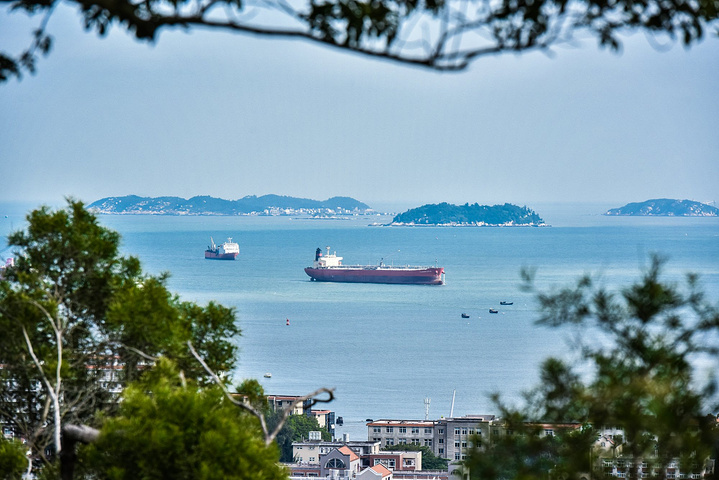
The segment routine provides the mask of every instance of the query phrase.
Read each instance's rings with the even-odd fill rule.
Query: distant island
[[[714,217],[719,216],[719,208],[714,207],[706,204],[688,200],[662,199],[653,199],[642,202],[634,203],[630,203],[622,207],[608,210],[604,215],[609,216],[705,216]]]
[[[477,204],[454,205],[446,203],[429,204],[409,210],[403,213],[396,215],[390,225],[405,225],[409,226],[422,225],[453,226],[546,226],[544,220],[531,209],[506,203],[503,205],[485,206]]]
[[[144,197],[130,195],[119,197],[107,197],[96,201],[89,205],[88,209],[98,214],[139,215],[302,215],[318,216],[367,214],[374,213],[368,205],[349,197],[335,197],[322,201],[278,195],[247,196],[237,200],[228,200],[207,196],[197,196],[187,199],[176,197]]]

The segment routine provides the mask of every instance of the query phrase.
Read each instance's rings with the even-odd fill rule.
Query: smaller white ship
[[[216,245],[212,237],[211,238],[211,243],[205,252],[205,259],[235,260],[239,253],[239,244],[232,242],[232,238],[228,238],[228,240],[220,245]]]

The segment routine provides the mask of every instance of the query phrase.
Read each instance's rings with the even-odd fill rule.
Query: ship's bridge
[[[343,257],[336,255],[336,251],[334,254],[330,254],[330,248],[328,245],[327,250],[327,254],[323,256],[319,256],[319,257],[315,263],[315,268],[320,267],[334,267],[341,266],[342,264]]]

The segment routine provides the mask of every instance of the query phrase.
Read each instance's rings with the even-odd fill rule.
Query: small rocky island
[[[278,195],[247,196],[237,200],[228,200],[207,196],[197,196],[187,199],[176,197],[144,197],[130,195],[119,197],[107,197],[92,203],[88,207],[91,211],[101,214],[172,215],[310,215],[314,216],[367,214],[374,213],[368,205],[349,197],[335,197],[322,201]]]
[[[604,215],[609,216],[707,216],[714,217],[719,216],[719,208],[714,207],[706,204],[688,200],[662,199],[653,199],[642,202],[630,203],[622,207],[608,210]]]
[[[476,204],[455,205],[446,203],[429,204],[409,210],[394,217],[390,225],[405,226],[431,225],[436,226],[546,226],[544,220],[536,213],[525,206],[521,207],[511,204],[488,206]]]

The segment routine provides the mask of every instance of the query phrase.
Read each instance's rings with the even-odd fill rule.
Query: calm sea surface
[[[521,267],[535,267],[537,287],[545,290],[570,284],[583,273],[594,273],[609,287],[620,289],[635,280],[653,252],[667,256],[666,279],[680,283],[687,272],[698,272],[712,301],[719,302],[719,218],[614,218],[597,215],[613,205],[551,206],[536,209],[552,228],[408,228],[368,226],[371,222],[386,223],[389,217],[363,217],[350,220],[314,220],[283,217],[200,217],[100,216],[101,223],[121,233],[123,254],[138,256],[148,273],[170,272],[169,288],[184,299],[205,304],[212,300],[235,308],[243,333],[237,378],[258,377],[270,394],[302,395],[321,387],[335,387],[337,400],[328,406],[346,421],[339,433],[349,433],[354,440],[366,439],[365,418],[425,418],[424,398],[431,398],[429,417],[449,416],[455,390],[454,415],[496,413],[487,395],[498,390],[506,399],[517,399],[520,392],[536,384],[539,361],[550,355],[568,356],[571,333],[535,326],[536,305],[531,295],[519,290]],[[350,264],[379,263],[439,265],[446,267],[446,286],[363,285],[310,282],[302,269],[312,263],[315,248],[329,245]],[[0,257],[11,253],[5,249],[7,232],[23,227],[26,209],[0,204]],[[205,261],[202,254],[212,235],[218,244],[230,236],[241,245],[237,261]],[[514,306],[500,307],[499,301],[514,301]],[[501,310],[499,314],[489,315],[489,307]]]

